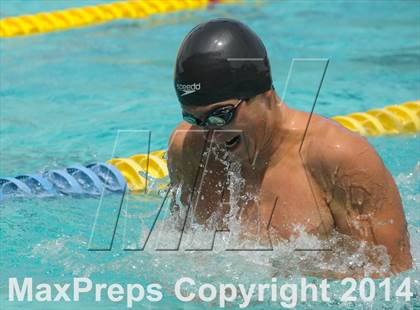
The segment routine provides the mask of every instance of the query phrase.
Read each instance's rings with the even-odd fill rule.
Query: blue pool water
[[[214,17],[232,17],[244,21],[261,36],[267,47],[271,61],[275,87],[282,95],[292,58],[330,58],[329,66],[315,111],[328,117],[418,99],[420,95],[420,49],[419,3],[415,1],[361,1],[356,4],[350,1],[278,1],[246,2],[239,5],[218,5],[212,9],[161,16],[146,20],[123,20],[97,26],[41,35],[0,40],[0,176],[12,176],[26,172],[41,172],[48,169],[136,154],[147,151],[147,135],[140,130],[152,130],[151,150],[164,149],[171,131],[181,119],[172,83],[174,61],[178,47],[185,34],[196,24]],[[167,295],[172,296],[170,285],[183,275],[194,277],[200,282],[248,282],[271,279],[274,270],[263,263],[268,257],[239,254],[183,252],[131,252],[120,249],[140,238],[151,224],[161,197],[131,197],[130,211],[122,212],[121,219],[117,231],[113,248],[111,252],[93,252],[87,250],[99,201],[95,199],[78,199],[62,197],[54,200],[10,200],[0,205],[0,236],[1,240],[0,271],[0,309],[28,308],[42,309],[75,308],[69,304],[24,304],[7,302],[7,277],[31,276],[39,282],[65,282],[76,276],[88,276],[98,282],[141,283],[167,283]],[[419,170],[419,136],[370,138],[395,178],[402,196],[409,227],[413,255],[417,267],[395,278],[396,283],[408,275],[415,280],[413,288],[419,295],[417,266],[420,259]],[[297,62],[284,99],[291,107],[309,111],[323,62]],[[108,1],[44,1],[42,5],[34,1],[1,1],[1,17],[97,3]],[[113,224],[120,197],[109,195],[104,203],[108,206],[99,216],[98,243],[109,241],[107,233]],[[331,302],[328,308],[381,309],[411,308],[420,302],[414,298],[409,304],[399,299],[387,304],[380,298],[372,304]],[[141,303],[142,307],[154,309],[169,308],[198,308],[196,303],[183,304],[171,297],[157,304]],[[76,307],[95,309],[104,308],[115,309],[115,304],[109,302],[93,303],[87,298]],[[254,307],[264,309],[273,305],[262,304]],[[309,305],[299,304],[296,308],[303,309]],[[328,307],[314,303],[313,308]],[[311,242],[309,237],[301,242]]]

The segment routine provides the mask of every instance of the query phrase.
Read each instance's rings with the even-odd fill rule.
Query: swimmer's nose
[[[208,129],[202,132],[203,139],[204,138],[209,144],[209,142],[219,144],[221,140],[220,141],[220,136],[218,133],[211,129]]]
[[[228,131],[218,130],[214,132],[214,142],[218,144],[226,144],[227,141],[229,141],[239,135],[240,135],[240,132],[232,131]]]
[[[202,130],[202,134],[203,138],[207,140],[211,140],[213,136],[214,133],[212,132],[214,131],[208,128],[206,128]]]
[[[223,132],[212,130],[211,132],[211,136],[213,140],[214,143],[219,144],[220,144],[224,142],[224,140],[223,136],[224,136]]]

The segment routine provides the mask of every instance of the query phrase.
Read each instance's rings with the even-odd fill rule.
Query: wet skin
[[[334,230],[360,240],[385,247],[391,259],[391,271],[395,273],[410,269],[412,262],[407,227],[400,197],[393,178],[374,149],[365,138],[346,129],[333,121],[314,114],[303,141],[310,114],[288,108],[277,96],[274,91],[270,90],[242,103],[238,109],[232,122],[221,128],[201,128],[183,122],[176,127],[169,142],[168,160],[171,182],[174,186],[182,185],[181,202],[186,206],[190,205],[196,221],[202,224],[207,224],[211,216],[219,219],[219,229],[223,226],[223,217],[230,211],[227,166],[216,158],[213,151],[204,156],[202,152],[212,145],[221,146],[229,152],[231,160],[241,162],[240,173],[245,182],[241,189],[239,204],[242,224],[252,233],[259,223],[270,227],[270,239],[287,240],[295,233],[297,225],[322,238],[328,238]],[[182,106],[183,110],[202,120],[215,108],[236,104],[238,100],[233,99],[201,107]]]

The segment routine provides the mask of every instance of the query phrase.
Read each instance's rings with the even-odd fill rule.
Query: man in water
[[[278,96],[273,88],[268,57],[263,43],[253,31],[238,21],[227,19],[216,19],[196,26],[184,39],[178,53],[175,71],[175,87],[181,105],[184,121],[176,127],[169,142],[168,161],[172,185],[181,187],[180,204],[190,208],[195,221],[204,225],[216,222],[221,229],[225,218],[232,215],[232,195],[236,195],[235,205],[238,209],[236,216],[244,227],[251,230],[258,222],[269,226],[271,239],[286,240],[296,234],[296,227],[303,227],[306,232],[326,239],[335,231],[357,240],[384,247],[391,259],[391,272],[400,272],[410,268],[412,262],[406,222],[400,197],[393,178],[376,152],[366,139],[321,116],[291,109]],[[242,183],[233,184],[231,168],[238,163]]]

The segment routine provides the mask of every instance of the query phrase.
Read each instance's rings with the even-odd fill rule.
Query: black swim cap
[[[272,82],[269,63],[265,47],[259,37],[249,28],[241,22],[230,19],[215,19],[194,27],[181,44],[177,57],[175,69],[175,87],[179,101],[184,105],[205,105],[231,99],[248,99],[266,91],[272,87]]]

